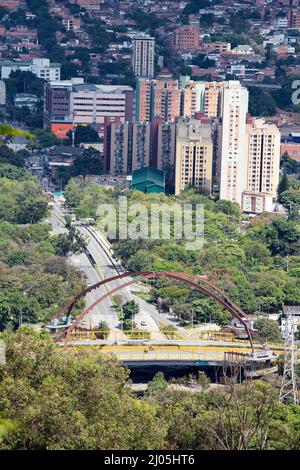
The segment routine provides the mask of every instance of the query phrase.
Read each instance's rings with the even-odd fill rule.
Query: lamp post
[[[124,329],[123,326],[123,317],[124,319],[123,314],[123,304],[121,304],[121,320],[120,318],[121,322],[121,329],[122,333]]]

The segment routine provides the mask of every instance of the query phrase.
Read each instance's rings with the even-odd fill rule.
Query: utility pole
[[[294,372],[296,350],[294,344],[294,337],[295,329],[294,320],[292,316],[292,313],[288,313],[287,315],[285,327],[285,347],[284,368],[280,392],[279,399],[280,403],[288,403],[296,405],[298,404],[297,388],[296,383],[295,370]]]

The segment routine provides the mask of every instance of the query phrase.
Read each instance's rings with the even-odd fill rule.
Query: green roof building
[[[134,170],[132,174],[132,178],[131,189],[138,190],[147,194],[152,193],[165,193],[165,175],[163,171],[154,168],[146,167],[145,168]]]

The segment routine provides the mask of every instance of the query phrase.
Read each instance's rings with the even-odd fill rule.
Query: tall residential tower
[[[132,61],[134,74],[138,77],[148,77],[150,78],[154,76],[154,68],[155,46],[155,39],[152,37],[144,34],[138,36],[133,39],[133,56]]]

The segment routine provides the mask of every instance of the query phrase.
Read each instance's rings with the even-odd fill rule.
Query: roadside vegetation
[[[78,239],[76,234],[72,233],[55,236],[51,234],[51,225],[42,222],[48,213],[48,201],[37,180],[24,170],[23,165],[13,165],[1,159],[2,151],[5,146],[0,144],[0,331],[7,329],[15,329],[24,323],[34,324],[47,322],[53,313],[76,293],[85,287],[85,280],[81,272],[77,271],[67,260],[67,255],[81,250],[83,241]],[[15,157],[15,153],[11,150],[12,161]]]
[[[222,387],[211,389],[207,377],[202,373],[193,380],[189,378],[179,382],[185,385],[193,384],[191,391],[176,386],[177,381],[167,382],[160,371],[149,383],[144,397],[138,399],[131,391],[128,370],[112,357],[85,351],[76,353],[59,351],[48,334],[34,332],[30,327],[22,327],[15,333],[2,335],[6,345],[6,364],[0,366],[0,449],[7,450],[118,450],[155,449],[178,450],[300,450],[300,407],[278,403],[278,388],[264,381],[246,381],[239,385],[232,379],[225,379]],[[195,384],[200,390],[194,389]]]
[[[172,238],[168,240],[112,240],[115,256],[121,259],[126,269],[130,271],[184,271],[208,276],[210,280],[220,287],[248,314],[258,313],[263,317],[272,313],[281,313],[282,305],[300,305],[300,237],[299,204],[295,203],[287,217],[269,214],[263,214],[254,218],[247,217],[241,213],[238,205],[225,201],[214,201],[205,196],[196,193],[194,189],[187,189],[180,196],[150,195],[117,187],[113,190],[107,190],[82,178],[71,179],[66,187],[65,194],[68,204],[82,217],[95,217],[99,204],[110,203],[117,207],[118,197],[125,194],[128,199],[128,206],[133,203],[142,203],[149,209],[151,203],[163,204],[182,203],[204,204],[205,219],[204,224],[204,247],[198,251],[188,251],[183,241]],[[216,302],[183,284],[165,279],[158,279],[152,282],[151,298],[153,302],[160,300],[162,310],[167,312],[170,308],[183,324],[190,324],[193,316],[194,323],[215,322],[222,326],[228,324],[229,316]],[[282,185],[281,197],[291,191],[294,199],[299,192],[296,179],[292,185],[288,180],[288,187]]]

